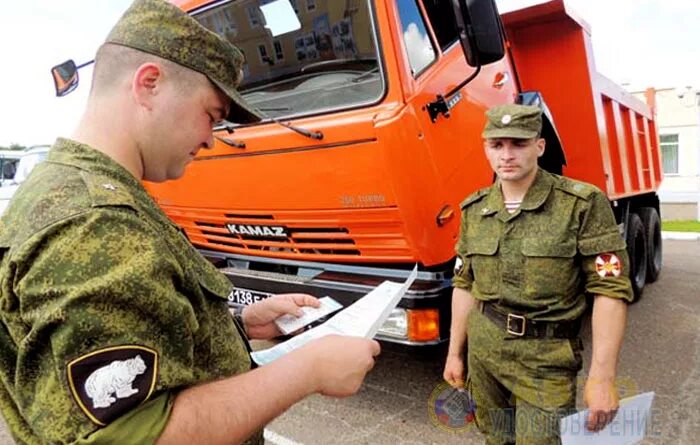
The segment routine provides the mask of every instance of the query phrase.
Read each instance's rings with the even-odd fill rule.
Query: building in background
[[[690,87],[672,88],[654,90],[658,130],[662,155],[664,178],[659,193],[661,204],[661,215],[664,220],[700,220],[700,90]],[[632,93],[644,101],[645,92]]]

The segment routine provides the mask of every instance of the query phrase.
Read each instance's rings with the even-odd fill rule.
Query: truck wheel
[[[647,274],[646,279],[649,284],[657,281],[661,270],[663,261],[662,256],[662,244],[661,227],[659,215],[655,208],[647,207],[639,209],[638,213],[644,227],[647,243]]]
[[[629,218],[626,236],[627,250],[630,262],[630,279],[634,296],[633,302],[638,301],[641,297],[646,280],[647,270],[647,253],[646,249],[647,243],[643,224],[639,216],[635,213],[630,213]]]

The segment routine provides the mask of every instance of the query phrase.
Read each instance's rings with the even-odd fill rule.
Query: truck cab
[[[435,344],[447,339],[449,326],[450,284],[454,259],[454,244],[459,228],[459,203],[467,193],[490,182],[492,174],[482,154],[480,132],[487,107],[515,100],[517,90],[507,58],[486,65],[471,67],[465,56],[452,1],[323,1],[287,2],[298,21],[296,30],[275,36],[270,24],[281,18],[265,11],[268,2],[211,2],[201,1],[175,1],[206,27],[235,43],[245,54],[244,80],[239,89],[244,98],[268,117],[256,125],[235,125],[215,131],[217,146],[198,156],[180,181],[146,186],[169,217],[184,228],[190,240],[228,275],[236,287],[231,303],[247,304],[276,292],[303,291],[319,296],[330,295],[347,305],[385,279],[404,279],[417,262],[420,268],[418,280],[380,333],[380,338],[405,343]],[[445,100],[449,91],[479,70],[468,88]],[[445,112],[427,111],[441,96]],[[494,3],[487,0],[492,9],[490,21],[499,23]],[[494,39],[503,49],[499,28]]]

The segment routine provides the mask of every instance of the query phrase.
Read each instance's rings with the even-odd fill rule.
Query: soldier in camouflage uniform
[[[477,425],[486,436],[486,444],[551,445],[560,443],[558,421],[560,416],[575,407],[577,373],[582,367],[582,344],[578,336],[580,321],[587,305],[586,293],[594,295],[592,363],[584,390],[585,401],[591,411],[586,426],[591,430],[599,430],[612,420],[619,403],[614,383],[618,356],[626,319],[626,305],[632,298],[626,251],[607,198],[594,186],[545,172],[538,168],[537,160],[544,152],[545,142],[540,136],[542,121],[540,108],[531,106],[505,105],[489,109],[483,137],[486,156],[498,178],[494,184],[471,195],[463,203],[460,236],[456,248],[460,264],[453,281],[451,340],[443,377],[456,388],[464,386],[463,352],[467,341],[469,388],[476,402]]]
[[[175,6],[161,0],[136,0],[112,31],[97,55],[92,89],[86,111],[72,139],[58,139],[45,162],[37,167],[13,198],[0,223],[0,408],[18,444],[61,443],[119,444],[176,443],[262,443],[261,426],[305,396],[317,392],[342,397],[356,392],[380,347],[375,341],[333,336],[318,340],[252,372],[246,336],[268,339],[279,333],[272,320],[285,313],[299,314],[301,305],[319,305],[311,295],[283,294],[245,308],[239,324],[229,314],[226,303],[232,284],[200,255],[147,194],[139,180],[161,181],[179,177],[199,149],[213,147],[212,125],[222,119],[253,123],[261,118],[236,93],[243,56],[233,45],[206,30]]]

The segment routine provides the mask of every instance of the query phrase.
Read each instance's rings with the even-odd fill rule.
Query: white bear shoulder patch
[[[123,345],[110,347],[91,352],[71,361],[67,367],[69,389],[80,408],[94,423],[103,426],[128,411],[134,408],[147,399],[153,390],[157,377],[158,353],[152,349],[136,345]]]

